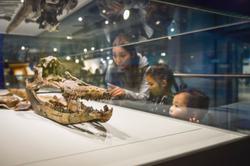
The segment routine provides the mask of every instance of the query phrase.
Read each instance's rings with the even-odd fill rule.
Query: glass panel
[[[167,90],[172,92],[165,104],[161,88],[155,98],[149,98],[142,100],[126,99],[120,100],[102,101],[166,116],[176,116],[170,110],[186,112],[177,118],[241,132],[248,133],[250,128],[249,123],[250,98],[249,93],[250,83],[250,19],[230,14],[206,10],[154,0],[150,1],[119,1],[99,0],[97,1],[89,1],[78,10],[61,20],[59,32],[43,32],[37,36],[5,34],[1,34],[0,40],[4,63],[4,88],[18,87],[25,88],[25,79],[34,76],[33,68],[38,64],[40,58],[52,55],[58,57],[65,67],[73,75],[88,83],[105,88],[110,88],[105,78],[109,66],[114,65],[114,48],[112,43],[117,35],[122,32],[127,34],[131,39],[124,46],[135,47],[136,51],[146,57],[149,65],[167,64],[174,73],[173,85]],[[203,92],[198,94],[205,104],[201,106],[194,102],[190,101],[188,96],[179,96],[186,103],[179,109],[174,101],[179,92],[188,88],[185,94],[190,93],[194,88]],[[141,77],[133,74],[129,79],[135,81]],[[207,97],[209,97],[209,109],[206,105]],[[157,80],[160,88],[165,85]],[[196,98],[198,92],[192,92]],[[118,73],[117,78],[123,76]],[[193,107],[187,111],[186,107]],[[150,94],[156,93],[151,90]],[[192,99],[197,102],[201,100]]]

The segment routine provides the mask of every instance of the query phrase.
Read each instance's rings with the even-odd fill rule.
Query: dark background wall
[[[2,65],[4,65],[3,58],[3,52],[2,54],[3,46],[3,35],[0,34],[0,88],[4,88],[4,71],[3,70],[4,66]]]
[[[243,15],[250,16],[250,9],[249,11],[250,1],[248,0],[233,0],[227,1],[229,0],[211,0],[207,1],[201,0],[166,0],[164,1],[175,3],[183,4],[191,6],[196,6],[202,8],[212,9],[224,12],[232,13],[240,15]]]

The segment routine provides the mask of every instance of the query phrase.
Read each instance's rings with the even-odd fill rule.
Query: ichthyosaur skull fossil
[[[84,82],[71,75],[69,72],[65,71],[60,61],[56,57],[50,56],[40,60],[40,63],[36,66],[35,71],[35,76],[33,82],[26,81],[26,89],[28,97],[31,102],[33,108],[38,114],[62,124],[72,124],[93,121],[106,122],[111,118],[113,109],[106,105],[100,110],[94,109],[93,107],[89,107],[83,104],[82,99],[89,100],[93,100],[110,99],[110,95],[107,90],[102,88],[91,85]],[[52,95],[39,95],[39,90],[43,89],[46,88],[51,88],[55,89],[60,92],[56,94]]]

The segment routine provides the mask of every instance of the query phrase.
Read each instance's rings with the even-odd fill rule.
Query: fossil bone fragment
[[[29,110],[31,106],[31,103],[27,100],[25,99],[27,98],[18,97],[18,95],[16,95],[11,89],[11,91],[9,90],[10,93],[2,94],[0,94],[0,107],[3,107],[11,110],[20,111]],[[18,90],[14,90],[15,92]]]
[[[47,30],[51,32],[54,31],[58,31],[59,26],[59,22],[57,18],[57,16],[63,14],[64,9],[68,12],[76,7],[78,3],[78,0],[24,0],[23,4],[22,5],[11,21],[6,30],[6,33],[9,33],[13,31],[24,21],[27,23],[31,22],[40,24],[39,25],[39,29],[43,29]]]

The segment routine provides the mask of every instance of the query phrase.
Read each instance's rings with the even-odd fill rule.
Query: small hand
[[[112,97],[116,98],[119,97],[124,97],[125,94],[125,90],[124,89],[114,85],[110,84],[108,84],[108,90]]]
[[[189,121],[195,123],[199,123],[200,122],[198,118],[197,120],[195,117],[191,117],[190,116]]]

